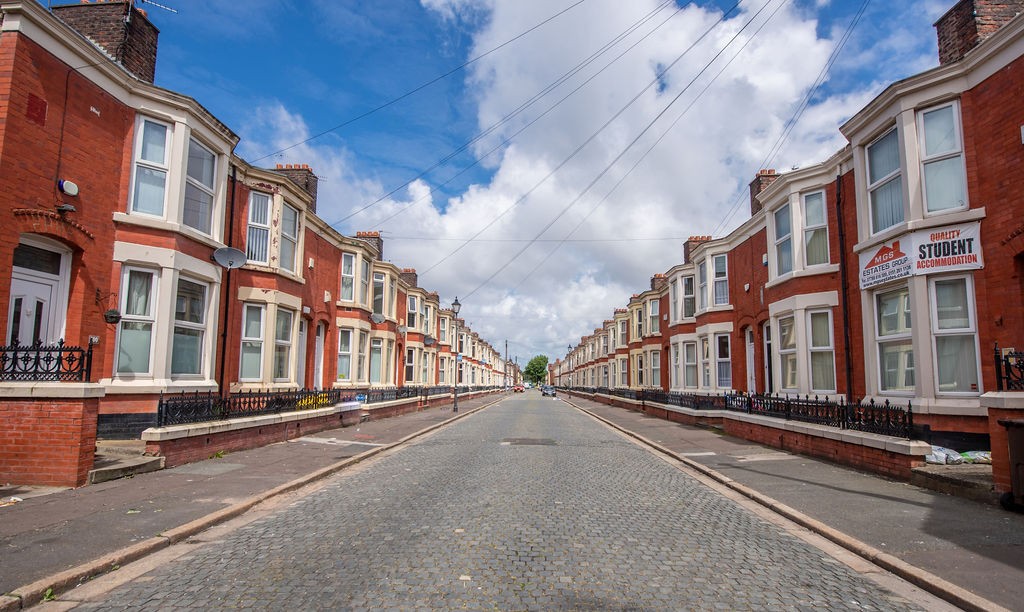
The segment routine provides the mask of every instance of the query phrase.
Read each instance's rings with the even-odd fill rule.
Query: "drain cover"
[[[501,441],[503,445],[533,445],[552,446],[556,445],[556,440],[545,438],[508,438]]]

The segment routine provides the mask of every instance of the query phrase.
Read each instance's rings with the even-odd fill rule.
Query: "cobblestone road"
[[[560,402],[526,396],[498,404],[408,446],[338,475],[313,493],[110,592],[102,603],[85,604],[77,609],[225,609],[540,609],[662,610],[673,609],[845,609],[908,610],[915,606],[649,453]]]

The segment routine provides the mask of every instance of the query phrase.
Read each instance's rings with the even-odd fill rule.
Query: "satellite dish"
[[[436,341],[435,338],[431,337],[432,336],[428,336],[424,338],[423,342],[425,346],[429,346],[433,345]]]
[[[370,316],[372,322],[376,324],[380,324],[384,322],[385,318],[383,314],[375,313]]]
[[[239,249],[228,247],[223,247],[215,250],[212,255],[212,259],[221,266],[228,269],[236,269],[242,267],[246,262],[247,258],[245,253]]]

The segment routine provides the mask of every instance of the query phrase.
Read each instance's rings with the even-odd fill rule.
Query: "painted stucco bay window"
[[[872,233],[878,233],[904,221],[903,185],[900,158],[899,135],[895,127],[867,147],[867,157],[869,204]]]

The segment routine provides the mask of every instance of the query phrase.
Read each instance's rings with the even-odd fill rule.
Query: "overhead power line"
[[[661,4],[641,18],[590,55],[500,119],[415,176],[338,220],[329,224],[336,226],[373,207],[454,158],[522,113],[584,69],[616,45],[649,21],[666,7],[675,4],[675,0],[664,0]],[[482,155],[478,156],[475,160],[438,185],[431,186],[426,194],[403,206],[387,217],[377,222],[382,224],[394,218],[406,208],[431,196],[438,190],[480,163],[489,156],[509,143],[517,136],[549,113],[607,69],[641,42],[649,37],[683,9],[676,5],[676,10],[668,17],[571,91]]]
[[[474,63],[516,41],[573,9],[588,0],[577,0],[576,2],[508,40],[470,59],[456,67],[394,98],[328,129],[320,132],[302,141],[254,159],[252,163],[256,163],[312,141],[372,115],[399,102],[428,87],[454,74],[463,70]]]
[[[552,170],[482,228],[469,240],[464,243],[422,272],[421,276],[429,272],[454,255],[502,218],[534,192],[538,188],[548,180],[577,155],[642,96],[646,91],[660,83],[662,78],[691,50],[695,47],[716,27],[723,22],[726,16],[740,4],[739,1],[695,41],[673,60],[668,66],[656,73],[655,77],[602,125],[578,146]]]

